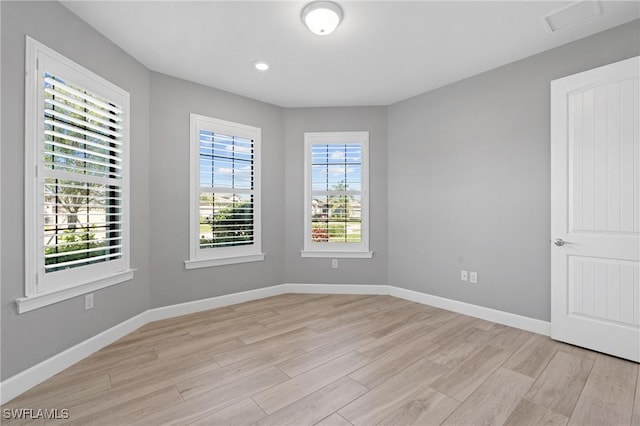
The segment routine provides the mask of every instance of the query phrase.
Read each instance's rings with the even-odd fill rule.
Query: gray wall
[[[151,148],[150,152],[151,170],[151,271],[151,302],[153,307],[179,303],[283,283],[284,215],[284,154],[283,109],[278,107],[161,74],[151,73]],[[189,116],[190,112],[262,128],[262,228],[262,249],[266,254],[265,261],[223,266],[186,270],[183,262],[189,258]]]
[[[550,318],[550,201],[550,103],[549,84],[552,80],[639,54],[639,21],[630,23],[522,60],[390,106],[388,152],[389,182],[389,284],[544,320]],[[461,283],[459,276],[462,269],[479,272],[479,284]]]
[[[57,353],[147,309],[149,305],[149,188],[148,169],[149,147],[149,71],[59,4],[55,2],[12,2],[2,1],[2,55],[2,162],[1,166],[2,228],[1,290],[2,348],[1,378],[5,379]],[[131,127],[132,241],[131,265],[138,269],[133,280],[95,292],[95,309],[85,312],[82,296],[19,315],[16,310],[14,299],[24,296],[24,86],[25,38],[27,34],[128,91],[131,96]]]
[[[285,282],[292,283],[360,284],[386,284],[387,278],[387,145],[387,107],[345,107],[343,108],[318,108],[286,109],[285,117],[286,206]],[[301,258],[300,252],[303,248],[304,234],[303,220],[304,216],[304,133],[321,131],[369,131],[370,167],[370,250],[374,251],[373,259],[339,259],[339,268],[331,269],[331,259],[319,258]]]
[[[549,82],[556,78],[639,54],[638,21],[474,77],[388,107],[285,109],[149,71],[56,2],[2,2],[1,24],[2,82],[1,233],[1,380],[7,378],[146,309],[284,283],[390,284],[546,320],[549,316]],[[132,266],[138,269],[133,280],[96,292],[94,310],[84,311],[81,296],[17,316],[14,300],[24,295],[24,49],[26,33],[131,92],[132,193]],[[183,262],[189,256],[189,116],[191,112],[262,127],[263,159],[263,249],[266,261],[186,271]],[[375,253],[373,259],[340,259],[340,267],[332,270],[329,259],[300,258],[303,241],[303,133],[309,131],[370,131],[371,248]],[[475,286],[459,282],[459,270],[478,270],[481,282]]]

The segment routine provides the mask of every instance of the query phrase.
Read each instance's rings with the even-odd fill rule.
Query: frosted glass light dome
[[[335,3],[327,1],[318,1],[307,4],[302,12],[302,20],[312,33],[319,35],[327,35],[333,32],[342,20],[342,9]]]

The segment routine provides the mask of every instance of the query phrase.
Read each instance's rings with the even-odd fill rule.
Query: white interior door
[[[639,276],[640,254],[639,97],[639,82],[640,56],[553,81],[551,89],[551,338],[640,362],[640,281]]]

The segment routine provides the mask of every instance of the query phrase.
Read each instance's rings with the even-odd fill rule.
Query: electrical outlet
[[[474,283],[474,284],[478,282],[478,276],[477,272],[473,272],[473,271],[469,273],[470,283]]]
[[[461,281],[468,281],[468,271],[464,270],[462,270],[460,276]]]
[[[332,259],[331,266],[333,268],[338,268],[338,259]]]
[[[88,310],[93,309],[94,305],[94,294],[92,293],[85,295],[85,310]]]

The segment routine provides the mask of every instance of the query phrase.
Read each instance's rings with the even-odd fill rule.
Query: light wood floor
[[[289,295],[273,297],[149,324],[64,371],[1,407],[6,408],[68,408],[71,423],[81,425],[93,424],[266,425],[451,425],[455,424],[518,425],[640,425],[640,388],[638,364],[552,341],[543,336],[387,296],[317,295]]]

